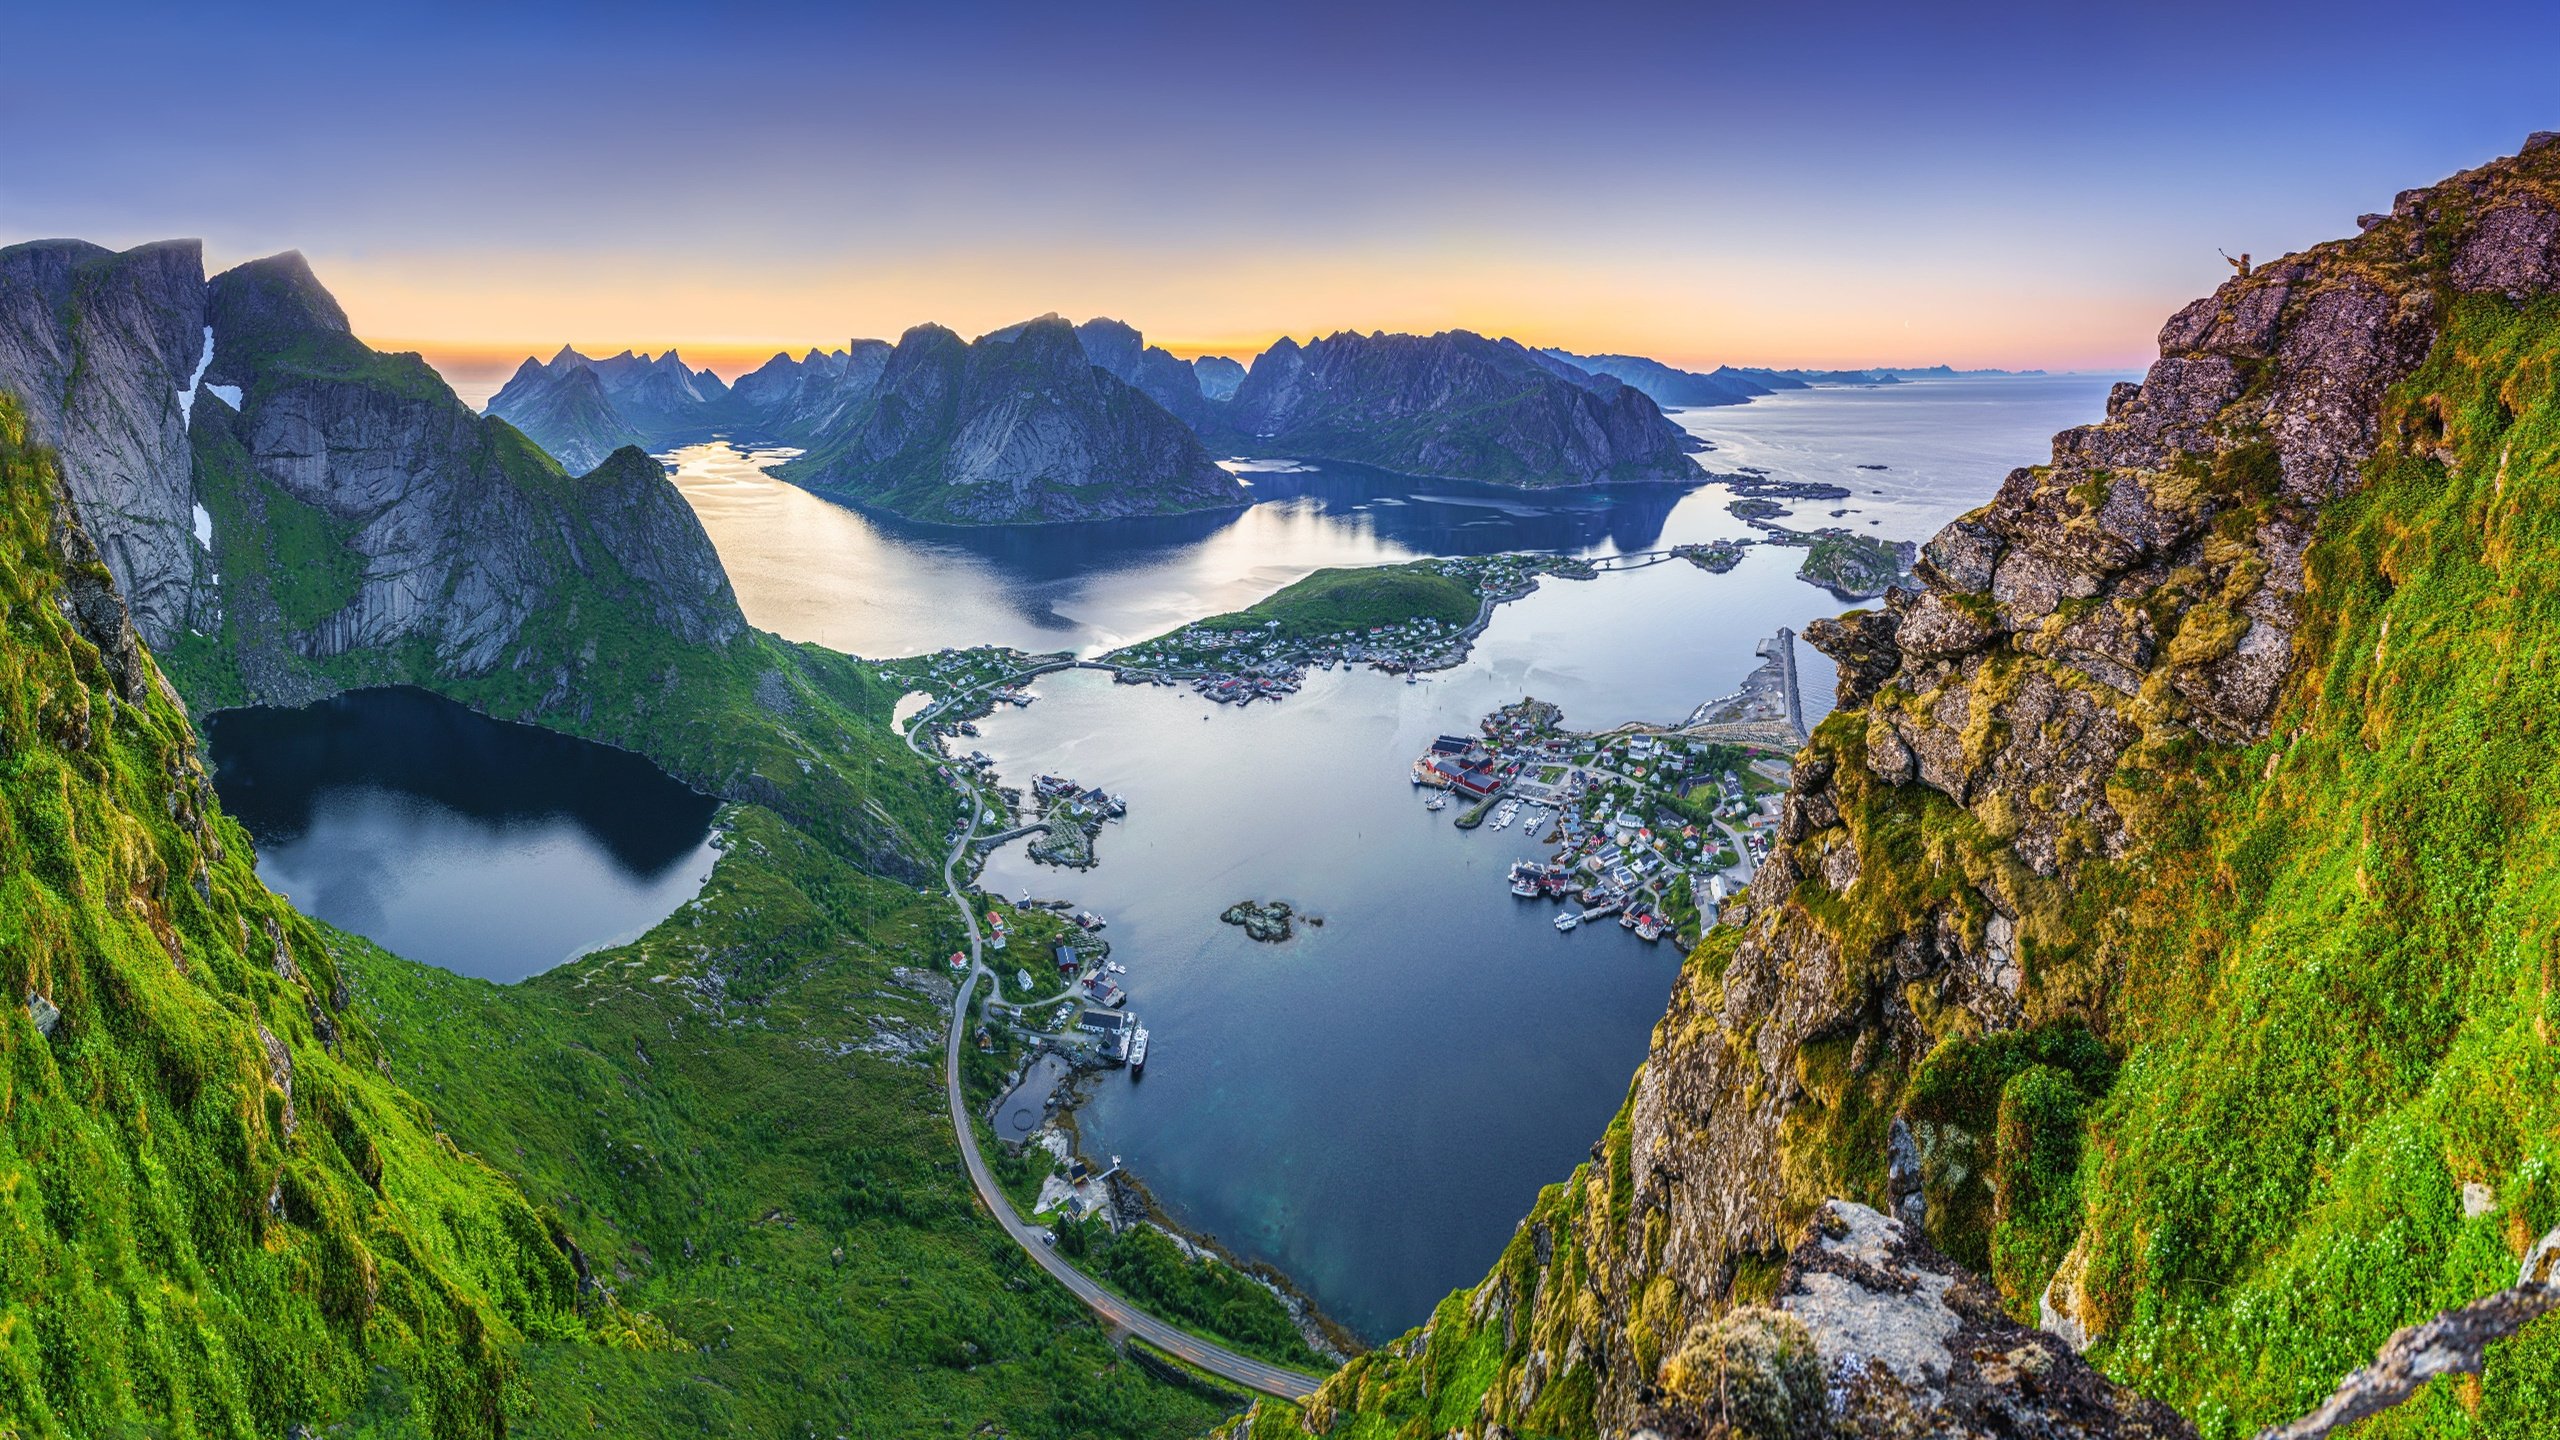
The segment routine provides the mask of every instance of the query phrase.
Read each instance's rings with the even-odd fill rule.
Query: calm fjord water
[[[708,832],[716,804],[630,753],[530,727],[494,721],[422,690],[356,691],[300,709],[259,708],[217,712],[206,726],[219,796],[257,841],[259,876],[306,912],[406,956],[505,983],[536,973],[586,950],[635,937],[697,893],[716,857]]]
[[[1002,894],[1069,898],[1101,912],[1152,1042],[1146,1078],[1102,1076],[1079,1117],[1087,1153],[1122,1157],[1180,1220],[1291,1273],[1328,1311],[1373,1341],[1418,1323],[1449,1290],[1480,1278],[1541,1186],[1565,1176],[1615,1112],[1661,1012],[1680,957],[1611,926],[1559,936],[1550,906],[1512,900],[1502,872],[1535,848],[1523,831],[1461,833],[1420,806],[1404,772],[1424,743],[1526,693],[1561,703],[1575,726],[1674,719],[1741,680],[1762,637],[1846,607],[1793,577],[1799,554],[1762,546],[1722,577],[1680,563],[1542,589],[1499,611],[1466,665],[1415,684],[1367,673],[1320,672],[1280,706],[1214,707],[1187,692],[1117,686],[1089,671],[1044,678],[1038,704],[982,721],[982,741],[1011,785],[1054,771],[1127,795],[1131,813],[1102,834],[1099,868],[1079,874],[1034,866],[1015,845],[992,856],[983,883]],[[840,508],[765,475],[725,444],[678,451],[676,482],[704,519],[756,624],[871,657],[990,642],[1094,652],[1251,602],[1315,568],[1516,548],[1601,556],[1749,532],[1725,512],[1725,487],[1528,494],[1346,469],[1247,472],[1265,499],[1240,514],[994,532],[921,529]],[[2010,467],[2042,460],[2051,433],[2098,414],[2109,377],[2052,377],[1817,389],[1674,417],[1715,445],[1705,464],[1851,487],[1852,500],[1790,502],[1798,525],[1847,524],[1886,538],[1917,540],[1989,496]],[[1281,946],[1256,945],[1216,915],[1246,898],[1286,898],[1328,922]],[[1830,664],[1800,648],[1810,716],[1829,709]]]
[[[1043,680],[1039,704],[989,718],[982,741],[1012,785],[1053,770],[1127,795],[1131,814],[1102,835],[1100,868],[1078,875],[1034,867],[1012,846],[990,859],[989,889],[1069,898],[1102,912],[1152,1044],[1147,1077],[1103,1076],[1080,1116],[1087,1153],[1122,1156],[1181,1220],[1292,1273],[1326,1309],[1372,1340],[1419,1322],[1448,1290],[1480,1278],[1537,1191],[1582,1158],[1622,1099],[1680,958],[1610,925],[1559,936],[1550,906],[1513,901],[1501,875],[1535,846],[1523,830],[1462,834],[1421,808],[1404,772],[1426,741],[1525,694],[1559,702],[1577,727],[1676,718],[1741,680],[1762,637],[1844,606],[1792,577],[1798,553],[1762,546],[1722,577],[1680,563],[1544,587],[1499,611],[1466,664],[1414,684],[1370,673],[1318,672],[1298,697],[1241,711],[1080,671]],[[756,456],[717,443],[678,451],[675,481],[705,523],[756,625],[873,658],[985,643],[1094,652],[1249,603],[1316,568],[1524,548],[1599,556],[1750,532],[1727,513],[1724,486],[1535,494],[1335,468],[1247,466],[1259,502],[1234,514],[1046,528],[960,531],[909,526],[837,506],[761,473]],[[261,874],[309,911],[415,958],[506,981],[646,928],[695,893],[714,855],[704,839],[712,806],[633,755],[479,717],[421,692],[352,694],[303,711],[226,712],[209,726],[223,800],[259,840]],[[2105,376],[1807,390],[1674,417],[1714,444],[1708,466],[1848,485],[1852,500],[1790,502],[1799,525],[1846,524],[1886,538],[1917,539],[1989,496],[2009,467],[2041,459],[2051,432],[2099,413]],[[1245,898],[1287,898],[1328,922],[1281,946],[1255,945],[1216,915]],[[1799,650],[1810,714],[1829,708],[1829,662]]]

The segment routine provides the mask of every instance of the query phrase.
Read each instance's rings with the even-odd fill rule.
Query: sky
[[[14,56],[0,109],[0,242],[70,235],[114,246],[195,235],[214,266],[299,248],[375,344],[499,360],[572,342],[591,352],[673,346],[729,372],[771,353],[940,322],[971,335],[1042,312],[1121,317],[1179,353],[1251,354],[1281,335],[1463,327],[1581,351],[1643,353],[1677,364],[2125,367],[2144,363],[2165,315],[2228,274],[2217,249],[2268,257],[2353,230],[2354,216],[2560,125],[2560,5],[2127,5],[1366,3],[688,4],[50,5],[1,0]]]

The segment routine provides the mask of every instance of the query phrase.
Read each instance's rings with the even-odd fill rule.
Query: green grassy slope
[[[1196,1434],[1225,1412],[1219,1401],[1132,1363],[978,1211],[954,1156],[939,1080],[942,1023],[931,963],[957,942],[947,905],[862,871],[845,852],[756,806],[726,811],[727,851],[703,896],[638,941],[509,988],[416,965],[305,920],[256,882],[248,839],[217,812],[184,717],[161,691],[126,686],[65,618],[45,540],[54,480],[0,400],[0,883],[0,981],[62,1012],[50,1039],[13,997],[0,1032],[0,1434],[272,1436],[299,1425],[356,1435],[961,1433],[1167,1437]],[[997,1063],[970,1051],[974,1094],[992,1094]],[[99,597],[109,582],[91,555],[81,571]]]
[[[1248,608],[1198,622],[1200,629],[1261,631],[1269,621],[1280,621],[1278,636],[1291,639],[1331,635],[1426,618],[1459,627],[1473,620],[1480,599],[1469,585],[1442,573],[1427,562],[1412,566],[1330,568],[1314,572]]]
[[[2129,1051],[2123,1077],[2097,1114],[2085,1173],[2090,1295],[2110,1331],[2108,1366],[2197,1416],[2208,1435],[2232,1435],[2305,1408],[2396,1326],[2513,1281],[2518,1251],[2560,1220],[2560,1079],[2552,924],[2560,914],[2560,344],[2560,306],[2463,305],[2427,366],[2397,391],[2384,416],[2391,443],[2362,491],[2329,511],[2310,565],[2315,606],[2292,695],[2267,742],[2215,760],[2172,812],[2167,848],[2194,861],[2162,869],[2125,910],[2094,927],[2127,967],[2116,1035]],[[2503,1349],[2478,1390],[2444,1386],[2365,1435],[2528,1435],[2560,1418],[2560,1326],[2547,1321]],[[2487,1186],[2495,1208],[2464,1219],[2463,1183]]]
[[[518,1434],[970,1434],[1164,1436],[1198,1433],[1221,1408],[1148,1376],[1117,1354],[1087,1316],[979,1212],[955,1157],[941,1087],[942,1027],[932,960],[960,943],[949,905],[862,875],[764,811],[731,810],[731,844],[701,899],[642,939],[508,988],[406,963],[349,936],[334,936],[362,1012],[383,1032],[395,1077],[431,1098],[459,1141],[482,1152],[563,1217],[606,1285],[673,1334],[671,1349],[626,1353],[544,1341],[527,1347],[513,1424]]]
[[[553,1219],[444,1137],[427,1109],[378,1071],[371,1029],[345,1010],[340,973],[318,933],[254,878],[247,838],[216,810],[183,715],[146,677],[123,687],[57,601],[67,579],[102,595],[108,579],[85,542],[54,528],[68,511],[49,455],[27,448],[22,413],[0,397],[0,891],[0,1432],[30,1436],[250,1436],[366,1410],[413,1413],[415,1427],[446,1435],[494,1434],[518,1336],[626,1332],[600,1296],[582,1301]],[[30,995],[61,1011],[49,1038],[35,1023]]]
[[[2031,1318],[2048,1279],[2068,1271],[2103,1333],[2090,1358],[2227,1440],[2303,1413],[2400,1326],[2513,1282],[2522,1251],[2560,1220],[2560,1013],[2552,933],[2560,887],[2560,304],[2458,300],[2426,365],[2391,392],[2365,487],[2320,515],[2293,675],[2266,740],[2230,750],[2192,742],[2133,754],[2109,790],[2147,839],[2123,861],[2084,864],[2072,889],[2026,889],[2041,908],[2022,919],[2031,1030],[1989,1038],[1924,1009],[1938,1044],[1918,1065],[1860,1064],[1842,1047],[1808,1046],[1795,1067],[1809,1098],[1790,1128],[1784,1182],[1790,1195],[1884,1202],[1883,1125],[1895,1113],[1951,1128],[1929,1199],[1933,1238],[1993,1279],[2018,1315]],[[1657,1238],[1630,1233],[1631,1125],[1623,1112],[1588,1165],[1546,1191],[1487,1281],[1445,1303],[1425,1333],[1354,1362],[1307,1412],[1309,1426],[1338,1440],[1433,1432],[1474,1420],[1535,1350],[1561,1354],[1622,1256]],[[1878,783],[1865,768],[1865,717],[1847,711],[1813,737],[1865,866],[1847,896],[1808,884],[1794,896],[1853,954],[2017,863],[2003,836],[1932,790]],[[2560,1414],[2560,1321],[2547,1319],[2493,1350],[2485,1377],[2439,1384],[2357,1432],[2370,1438],[2548,1435]],[[1593,1434],[1589,1371],[1571,1371],[1506,1420],[1521,1435]],[[1668,1276],[1629,1299],[1623,1339],[1639,1366],[1677,1342]],[[1689,982],[1712,998],[1738,936],[1723,928],[1691,955]],[[2272,503],[2273,479],[2238,467],[2225,476],[2243,516]],[[1775,1263],[1743,1256],[1730,1288],[1737,1301],[1765,1296]],[[1483,1321],[1518,1303],[1511,1328]]]

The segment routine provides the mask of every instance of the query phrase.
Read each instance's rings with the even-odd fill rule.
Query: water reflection
[[[1401,476],[1353,465],[1231,461],[1257,497],[1244,511],[1040,527],[936,527],[857,512],[765,474],[791,450],[744,450],[720,440],[674,451],[675,479],[721,552],[752,621],[790,637],[876,658],[986,643],[1093,653],[1250,603],[1320,567],[1389,564],[1422,556],[1537,550],[1597,556],[1749,534],[1724,508],[1732,493],[1720,483],[1539,491]],[[1738,407],[1674,413],[1672,418],[1717,447],[1700,458],[1713,470],[1763,469],[1780,478],[1840,483],[1854,490],[1849,500],[1795,505],[1801,525],[1840,524],[1885,538],[1917,540],[1989,495],[2008,466],[2039,458],[2051,432],[2099,412],[2107,378],[2069,376],[1791,392]]]
[[[707,841],[716,802],[681,785],[637,755],[533,728],[494,721],[424,691],[388,689],[350,693],[301,709],[257,708],[215,713],[206,724],[219,796],[259,845],[259,875],[306,911],[412,958],[500,981],[523,978],[582,951],[636,936],[697,892],[717,854]]]

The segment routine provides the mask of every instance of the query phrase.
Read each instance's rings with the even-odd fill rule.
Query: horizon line
[[[844,350],[850,339],[896,340],[877,336],[820,341],[629,340],[544,342],[435,340],[404,337],[378,337],[359,333],[358,340],[383,353],[412,353],[472,366],[513,367],[528,359],[544,363],[564,347],[597,360],[625,352],[654,357],[674,350],[696,369],[707,368],[729,381],[781,356],[797,361],[813,351],[823,354]],[[1623,354],[1695,373],[1709,373],[1720,367],[1775,371],[1920,371],[1942,366],[1960,371],[2040,372],[2049,375],[2099,375],[2137,373],[2147,369],[2148,361],[2082,362],[2069,364],[1975,363],[1935,360],[1920,364],[1867,361],[1682,361],[1631,351],[1582,351],[1563,346],[1531,346],[1536,350],[1563,349],[1572,354]],[[1253,344],[1146,341],[1186,362],[1219,355],[1249,366],[1286,335],[1275,335]],[[1516,339],[1498,332],[1472,330],[1489,338]]]

